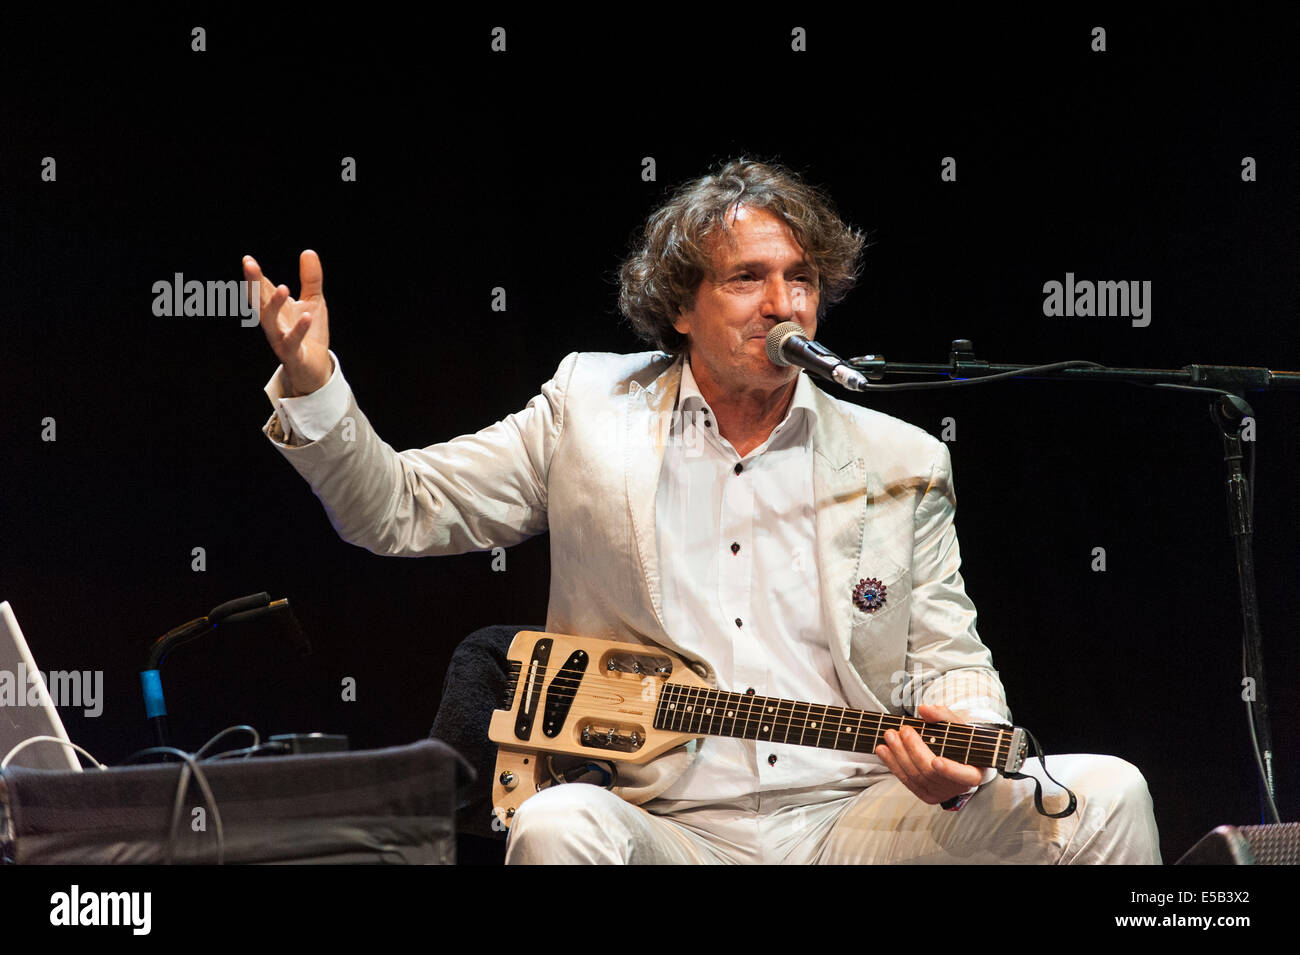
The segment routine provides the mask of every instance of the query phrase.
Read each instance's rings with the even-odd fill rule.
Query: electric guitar
[[[494,814],[507,827],[519,805],[548,783],[567,781],[551,765],[556,756],[643,764],[699,736],[723,736],[870,754],[883,742],[885,730],[912,726],[935,754],[962,763],[1014,774],[1023,766],[1027,747],[1026,731],[1018,727],[942,722],[717,690],[712,688],[675,654],[657,647],[533,631],[519,631],[508,651],[509,674],[501,708],[493,712],[488,737],[499,745],[493,789]]]

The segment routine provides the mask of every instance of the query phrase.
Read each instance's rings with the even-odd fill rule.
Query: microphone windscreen
[[[770,361],[779,366],[786,366],[791,364],[789,360],[784,357],[783,350],[785,343],[789,338],[796,335],[803,338],[807,338],[803,326],[796,322],[790,321],[778,324],[770,330],[766,338],[766,351]]]

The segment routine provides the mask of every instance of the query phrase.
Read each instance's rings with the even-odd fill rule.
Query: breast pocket
[[[851,616],[850,662],[872,693],[893,712],[899,709],[894,690],[898,683],[893,677],[905,667],[910,620],[911,571],[890,567],[883,576],[869,578],[865,588],[858,582],[858,588],[869,592],[855,600]],[[872,611],[870,596],[875,581],[879,581],[884,600]]]

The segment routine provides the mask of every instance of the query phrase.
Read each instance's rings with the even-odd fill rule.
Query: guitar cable
[[[1001,775],[1014,780],[1032,779],[1035,786],[1034,802],[1038,813],[1048,818],[1064,818],[1074,813],[1077,806],[1077,799],[1074,793],[1053,777],[1047,770],[1045,756],[1039,743],[1029,730],[1021,727],[1026,736],[1029,740],[1042,767],[1043,774],[1069,795],[1068,806],[1063,810],[1056,813],[1048,813],[1043,806],[1041,781],[1034,777],[1018,772],[1014,773],[999,771]]]
[[[614,775],[612,764],[607,762],[603,764],[592,761],[574,766],[562,773],[558,773],[554,766],[554,759],[553,755],[547,755],[547,768],[555,784],[567,784],[590,772],[598,773],[603,777],[603,781],[598,785],[605,789],[611,789]]]

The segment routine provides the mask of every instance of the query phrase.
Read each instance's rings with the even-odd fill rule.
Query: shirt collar
[[[800,372],[797,378],[795,392],[786,415],[773,431],[784,430],[785,424],[795,418],[797,413],[802,414],[814,427],[818,419],[818,413],[814,399],[814,386],[807,374]],[[707,403],[699,390],[687,356],[682,356],[683,367],[679,389],[678,407],[682,412],[694,411],[707,406]]]

